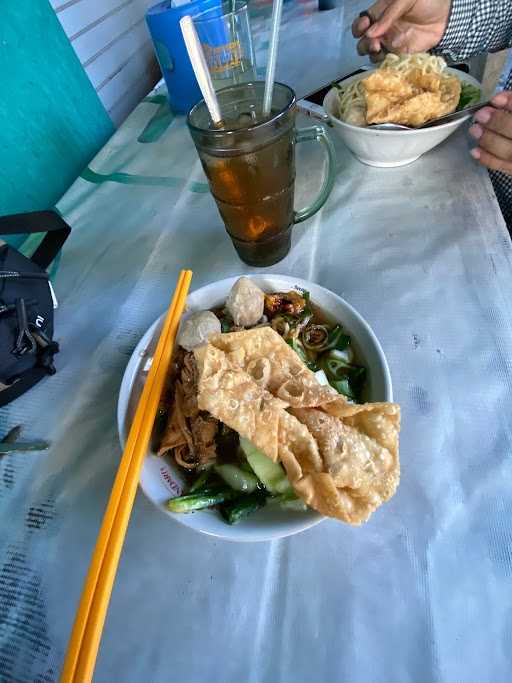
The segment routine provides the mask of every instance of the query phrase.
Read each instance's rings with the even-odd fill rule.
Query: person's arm
[[[480,53],[498,51],[512,46],[512,3],[508,0],[453,0],[448,24],[443,37],[439,43],[434,49],[435,52],[447,55],[455,61],[466,59]]]
[[[383,48],[397,52],[414,53],[435,48],[436,52],[448,55],[456,61],[483,52],[495,51],[512,46],[512,0],[425,0],[378,0],[368,8],[372,22],[367,15],[356,18],[352,27],[353,35],[359,39],[358,50],[360,54],[372,54],[375,60],[384,54]],[[478,146],[471,151],[472,156],[489,169],[502,171],[512,176],[512,90],[506,90],[493,97],[490,106],[479,110],[475,116],[476,122],[470,129],[470,133],[478,142]]]
[[[353,35],[359,39],[358,50],[360,54],[369,54],[375,60],[382,59],[384,54],[383,48],[396,53],[412,53],[433,50],[438,53],[449,55],[455,61],[466,59],[478,53],[495,51],[512,46],[512,0],[378,0],[369,7],[367,15],[355,19],[352,27]],[[374,19],[372,26],[368,14]]]

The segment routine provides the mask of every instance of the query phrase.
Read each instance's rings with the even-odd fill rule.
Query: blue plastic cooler
[[[189,15],[194,16],[209,9],[220,7],[222,0],[193,0],[177,7],[173,7],[171,0],[166,0],[149,9],[146,14],[146,21],[154,45],[157,58],[168,89],[168,97],[172,110],[176,113],[187,113],[202,97],[186,50],[179,23],[182,16]]]

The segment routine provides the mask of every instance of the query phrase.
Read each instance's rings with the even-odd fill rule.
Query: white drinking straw
[[[283,0],[274,0],[272,15],[271,35],[269,48],[265,84],[263,107],[263,114],[266,115],[270,114],[271,107],[276,66],[280,25],[282,10]]]
[[[200,89],[213,122],[217,126],[221,126],[223,123],[218,100],[213,86],[210,74],[202,48],[191,16],[187,15],[180,18],[180,26],[189,57]]]

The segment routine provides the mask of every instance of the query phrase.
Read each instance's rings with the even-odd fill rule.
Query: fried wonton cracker
[[[278,459],[278,433],[279,411],[284,409],[287,405],[271,394],[248,373],[241,370],[230,355],[210,344],[195,353],[200,375],[198,401],[199,408],[206,411],[251,441],[274,461]]]
[[[284,401],[289,405],[297,407],[319,406],[336,400],[339,396],[336,391],[329,387],[320,385],[312,371],[308,369],[296,353],[272,327],[262,327],[250,330],[218,335],[210,339],[210,346],[223,351],[233,366],[248,372],[258,385],[266,389],[274,396]]]
[[[398,440],[399,424],[399,407],[394,404],[381,403],[360,405],[351,404],[329,388],[319,385],[313,374],[279,335],[268,327],[211,337],[207,346],[195,352],[199,373],[198,405],[248,439],[274,461],[280,460],[295,491],[307,504],[321,513],[356,525],[366,521],[374,510],[394,494],[399,480]]]
[[[398,71],[392,68],[380,68],[362,81],[366,99],[368,124],[387,123],[394,123],[416,127],[422,125],[430,120],[455,111],[460,98],[461,84],[457,77],[446,73],[426,73],[417,67],[406,71]]]
[[[317,409],[293,409],[292,414],[306,427],[317,443],[323,462],[322,473],[329,475],[328,486],[324,476],[320,481],[315,474],[307,473],[292,483],[303,499],[312,507],[325,514],[337,517],[352,524],[359,524],[367,520],[373,511],[393,495],[398,485],[400,473],[398,455],[399,408],[392,404],[368,404],[356,407],[360,410],[352,417],[338,418]]]

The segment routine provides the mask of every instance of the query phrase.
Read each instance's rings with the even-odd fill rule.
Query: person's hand
[[[512,91],[504,91],[495,96],[491,101],[492,105],[479,110],[474,117],[476,122],[469,130],[470,134],[478,141],[478,146],[471,151],[472,156],[489,169],[512,174]]]
[[[410,53],[423,52],[429,50],[438,44],[442,38],[447,27],[451,5],[451,0],[379,0],[367,9],[375,23],[370,27],[370,20],[366,17],[359,17],[353,22],[352,31],[354,37],[360,38],[357,48],[360,55],[369,54],[372,61],[378,61],[384,57],[386,50],[398,53]]]

